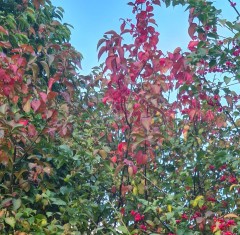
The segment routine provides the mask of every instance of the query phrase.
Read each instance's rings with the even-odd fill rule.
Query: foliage
[[[81,55],[73,49],[68,42],[70,38],[70,30],[68,26],[62,24],[57,20],[62,18],[63,9],[53,7],[49,0],[43,7],[44,1],[2,1],[0,15],[0,43],[1,47],[0,62],[0,87],[0,136],[1,140],[0,159],[0,183],[1,189],[0,226],[1,234],[16,234],[20,231],[26,233],[35,231],[36,234],[58,234],[63,224],[60,220],[59,206],[67,203],[58,196],[60,184],[59,173],[55,171],[54,162],[56,149],[62,138],[70,135],[73,125],[70,111],[73,107],[72,99],[74,98],[73,89],[76,76],[76,68],[80,66]]]
[[[236,21],[231,22],[220,17],[221,10],[216,9],[211,1],[197,0],[137,0],[129,3],[135,18],[122,21],[119,33],[110,29],[98,43],[99,57],[106,55],[104,64],[94,68],[90,76],[79,75],[81,56],[70,44],[70,24],[62,24],[63,8],[52,6],[51,1],[0,0],[0,160],[0,234],[146,234],[191,235],[204,234],[227,235],[236,234],[240,227],[239,215],[239,164],[240,106],[239,99],[240,61],[238,7],[234,2],[228,1],[236,15]],[[168,7],[182,4],[189,12],[189,42],[187,52],[178,48],[165,54],[159,48],[159,34],[154,16],[154,8],[164,4]],[[230,36],[220,35],[219,26],[229,31]],[[132,37],[132,43],[124,44],[124,37]]]
[[[106,32],[104,38],[99,41],[99,58],[103,53],[107,53],[102,81],[105,85],[105,95],[102,102],[109,104],[112,110],[116,115],[115,119],[118,125],[114,132],[118,131],[122,136],[111,155],[115,157],[115,175],[117,179],[118,199],[115,204],[122,212],[122,224],[118,229],[125,234],[235,234],[239,228],[238,216],[239,196],[239,97],[239,88],[231,89],[232,85],[239,84],[239,24],[237,20],[233,22],[220,18],[221,10],[216,9],[211,1],[165,1],[166,6],[184,5],[189,12],[189,28],[188,32],[191,39],[188,45],[188,51],[184,52],[179,48],[165,54],[158,49],[159,35],[154,18],[154,7],[162,3],[158,1],[137,0],[128,4],[133,8],[134,20],[124,20],[120,28],[120,33],[113,31]],[[230,31],[231,36],[227,37],[218,34],[218,27],[224,27]],[[124,44],[124,36],[129,33],[132,37],[133,44]],[[234,12],[239,16],[236,5],[231,2]]]

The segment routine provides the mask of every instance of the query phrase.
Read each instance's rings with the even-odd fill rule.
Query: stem
[[[148,198],[147,185],[147,178],[146,180],[147,172],[147,164],[145,164],[144,169],[145,183],[145,200],[149,199]],[[146,147],[146,142],[145,140],[144,153],[145,154],[146,154],[147,146]]]
[[[43,132],[43,131],[47,125],[47,122],[41,131],[40,131],[34,141],[32,141],[32,142],[29,147],[28,147],[23,155],[16,163],[16,165],[20,163],[21,163],[21,162],[28,154],[28,153],[32,148],[36,142],[37,140]]]
[[[14,146],[14,152],[12,160],[12,166],[10,178],[10,189],[11,193],[13,193],[13,189],[14,175],[14,167],[15,163],[14,165],[16,158],[16,146]]]
[[[118,217],[121,223],[125,228],[127,232],[128,235],[132,235],[131,234],[127,227],[122,218],[122,216],[115,208],[113,204],[112,205],[110,201],[109,203],[114,210],[119,216],[120,217]]]
[[[240,135],[240,131],[234,120],[230,114],[227,110],[224,111],[225,113],[228,117],[233,126],[236,128],[238,134]],[[212,87],[209,83],[205,77],[204,75],[203,77],[204,81],[206,82],[208,86],[211,91],[211,93],[215,94],[214,93]],[[224,109],[224,108],[220,102],[219,103],[221,108]]]
[[[123,206],[122,188],[124,175],[126,167],[126,166],[125,164],[122,171],[121,180],[121,181],[119,189],[119,199],[118,210],[121,206],[122,204]],[[127,148],[125,154],[125,159],[127,159],[129,146],[130,146],[130,136],[131,130],[131,126],[130,124],[129,135],[127,142]]]
[[[227,1],[230,3],[231,7],[233,7],[233,8],[237,14],[239,19],[240,16],[240,13],[234,5],[231,4],[234,3],[230,0]]]

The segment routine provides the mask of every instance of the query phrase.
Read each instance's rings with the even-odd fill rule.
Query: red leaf
[[[3,88],[3,92],[5,96],[9,96],[11,91],[11,87],[9,86],[4,86]]]
[[[159,6],[161,5],[160,0],[153,0],[152,3],[156,5],[160,5]]]
[[[34,54],[35,52],[32,46],[27,44],[22,44],[20,47],[22,48],[23,52],[27,53]]]
[[[188,29],[189,36],[193,39],[194,39],[194,34],[196,31],[197,24],[195,23],[190,23],[190,25]]]
[[[156,19],[150,18],[149,21],[151,23],[157,26],[158,26],[155,20]]]
[[[160,85],[151,85],[151,89],[154,95],[155,94],[160,94]]]
[[[108,97],[104,97],[103,96],[102,101],[105,105],[107,101],[108,101],[109,97],[107,96]]]
[[[34,7],[38,10],[40,7],[40,5],[44,5],[45,0],[33,0]]]
[[[48,89],[51,90],[52,88],[52,86],[55,81],[55,79],[54,78],[50,78],[48,82]]]
[[[20,124],[24,126],[27,126],[28,122],[30,121],[26,119],[21,119],[17,122]]]
[[[116,48],[117,50],[121,61],[122,60],[124,59],[124,51],[123,47],[119,46]]]
[[[121,36],[122,35],[126,33],[132,33],[134,31],[131,29],[125,29],[121,32]]]
[[[57,92],[50,91],[48,94],[47,98],[50,100],[54,99],[58,94]]]
[[[122,142],[118,144],[118,151],[123,152],[121,151],[126,151],[127,147],[127,146],[126,142]]]
[[[142,153],[142,151],[140,151],[135,155],[136,159],[138,165],[142,165],[146,164],[148,159],[147,155]]]
[[[0,32],[4,34],[8,35],[8,31],[1,26],[0,27]]]
[[[102,43],[106,41],[107,40],[103,38],[99,40],[97,46],[97,50],[99,48]]]
[[[51,118],[54,112],[53,110],[47,110],[46,118],[48,119]]]
[[[173,54],[179,54],[181,52],[181,48],[179,47],[178,47],[174,50]]]
[[[11,46],[10,42],[6,41],[0,41],[0,46],[6,48],[11,48]]]
[[[31,103],[31,106],[33,109],[35,113],[39,108],[41,104],[41,101],[39,100],[33,100]]]
[[[114,30],[110,30],[110,31],[105,32],[105,34],[110,34],[115,36],[119,36]]]
[[[40,92],[39,94],[44,103],[48,102],[47,101],[47,94],[43,92]]]
[[[117,158],[118,157],[114,156],[111,158],[111,162],[116,163],[117,162]]]
[[[191,51],[195,51],[196,49],[197,44],[198,46],[199,41],[190,41],[188,45],[188,49]]]
[[[108,56],[106,60],[106,67],[110,70],[114,70],[115,68],[113,62],[114,64],[114,60],[117,58],[114,56]]]
[[[152,35],[154,36],[150,37],[150,42],[151,46],[154,46],[152,47],[156,46],[159,40],[157,35]]]
[[[193,120],[194,118],[197,113],[195,109],[191,109],[189,113],[190,120]]]
[[[106,48],[106,46],[105,46],[101,47],[101,49],[99,50],[98,57],[98,61],[100,59],[103,53],[107,51]]]
[[[54,48],[56,50],[60,50],[61,49],[60,45],[56,44],[51,44],[53,45],[48,46]]]
[[[133,163],[133,161],[126,159],[124,160],[124,164],[128,165],[129,166],[135,165]]]
[[[32,137],[36,136],[37,135],[37,131],[34,125],[30,124],[28,126],[28,135]]]
[[[124,30],[126,25],[126,21],[125,21],[121,24],[120,29],[122,33],[123,31]]]
[[[198,38],[202,41],[206,41],[207,37],[207,34],[205,33],[198,33]]]

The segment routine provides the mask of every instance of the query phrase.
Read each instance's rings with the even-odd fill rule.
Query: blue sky
[[[74,26],[72,33],[71,42],[74,47],[83,54],[84,59],[82,62],[83,74],[90,74],[91,68],[98,65],[96,45],[99,39],[101,39],[104,33],[109,30],[114,30],[118,33],[121,22],[120,18],[132,18],[131,7],[126,4],[131,0],[93,0],[89,1],[83,0],[52,0],[53,5],[63,7],[65,12],[63,21]],[[157,21],[160,34],[160,40],[159,45],[161,50],[166,51],[171,51],[179,46],[184,49],[187,46],[190,39],[187,32],[188,26],[188,12],[184,12],[185,8],[181,7],[170,7],[166,9],[165,6],[160,7],[156,7],[155,13],[155,17]],[[237,16],[229,4],[227,0],[216,0],[214,3],[217,8],[221,8],[223,11],[223,17],[232,19]]]

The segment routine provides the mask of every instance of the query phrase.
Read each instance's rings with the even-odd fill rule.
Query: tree
[[[158,48],[159,34],[156,30],[153,10],[156,5],[161,5],[160,1],[153,1],[138,0],[127,3],[133,8],[134,20],[124,20],[120,28],[120,33],[113,31],[106,32],[105,37],[99,41],[99,56],[107,52],[102,81],[105,86],[105,95],[102,102],[109,104],[115,115],[116,124],[114,133],[118,132],[122,137],[117,139],[116,151],[111,153],[115,163],[115,177],[117,182],[118,194],[115,206],[122,212],[118,230],[125,234],[140,234],[144,233],[165,234],[235,234],[239,228],[238,216],[239,192],[239,89],[231,89],[233,85],[239,85],[239,24],[237,20],[233,22],[220,18],[221,10],[216,9],[211,1],[164,1],[167,7],[171,5],[184,5],[189,12],[189,28],[188,32],[191,39],[188,45],[188,51],[184,52],[179,48],[165,55]],[[225,27],[231,32],[231,36],[219,35],[218,30],[220,26]],[[123,44],[123,37],[128,33],[133,37],[132,44]],[[238,19],[239,13],[234,2],[229,1]],[[177,100],[171,101],[172,94],[177,93]]]
[[[50,1],[24,1],[1,1],[0,22],[0,46],[1,50],[0,59],[0,113],[1,117],[0,122],[0,177],[1,187],[0,228],[1,234],[25,234],[34,232],[38,234],[58,234],[58,231],[64,231],[63,224],[59,222],[59,206],[67,203],[58,197],[61,180],[56,175],[61,172],[56,172],[54,168],[55,146],[61,143],[61,138],[67,137],[71,133],[73,125],[69,114],[74,104],[72,100],[74,99],[73,89],[76,76],[75,70],[80,66],[81,54],[77,52],[68,42],[70,38],[70,32],[69,25],[60,23],[64,9],[53,7]]]
[[[61,23],[63,8],[52,6],[51,1],[1,1],[0,15],[0,84],[0,190],[1,194],[0,219],[0,234],[125,234],[204,234],[227,235],[236,234],[239,229],[239,137],[240,133],[239,104],[239,89],[232,85],[239,85],[239,13],[234,2],[228,1],[236,15],[236,21],[231,22],[220,17],[220,12],[212,2],[203,0],[136,0],[127,4],[133,9],[133,19],[122,20],[119,33],[113,30],[108,31],[98,43],[99,57],[106,55],[104,64],[94,68],[90,76],[79,75],[81,55],[70,44],[70,25]],[[154,17],[154,8],[165,3],[166,7],[180,5],[189,10],[189,42],[187,52],[179,48],[165,54],[159,49],[159,34]],[[230,31],[231,36],[225,37],[217,33],[220,26]],[[124,35],[131,35],[132,43],[124,44]]]

